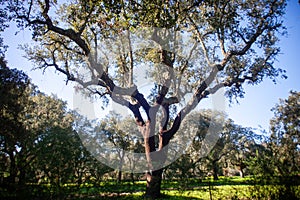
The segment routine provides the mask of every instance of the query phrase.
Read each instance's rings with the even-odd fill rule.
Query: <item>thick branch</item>
[[[174,97],[164,98],[162,102],[163,106],[165,104],[170,105],[174,104],[179,103],[179,99],[175,96]]]
[[[134,95],[131,96],[136,99],[138,102],[143,108],[147,115],[148,120],[153,121],[153,119],[151,119],[150,112],[150,108],[151,108],[149,104],[145,98],[144,98],[143,94],[139,93],[138,90],[136,90]]]
[[[45,0],[45,3],[43,7],[43,11],[42,14],[45,20],[45,21],[40,20],[40,19],[31,20],[30,17],[30,13],[27,13],[27,17],[26,15],[19,15],[17,12],[17,18],[27,21],[28,24],[31,25],[38,24],[42,25],[46,25],[48,28],[50,30],[61,35],[68,37],[81,47],[85,53],[85,55],[89,55],[90,51],[89,47],[88,46],[85,41],[81,38],[81,32],[76,32],[72,29],[64,29],[54,25],[51,19],[48,14],[48,13],[50,9],[50,4],[49,0]]]
[[[132,104],[128,101],[126,100],[122,97],[118,95],[111,95],[112,100],[117,103],[126,107],[130,109],[134,115],[135,118],[138,125],[140,126],[144,126],[145,124],[144,120],[143,119],[139,110],[140,105],[138,104]]]
[[[85,53],[86,56],[88,56],[90,52],[90,50],[88,46],[84,40],[80,37],[80,33],[76,33],[73,29],[63,29],[59,27],[53,25],[53,24],[49,17],[46,21],[46,23],[48,27],[48,29],[54,32],[68,37],[81,47]]]

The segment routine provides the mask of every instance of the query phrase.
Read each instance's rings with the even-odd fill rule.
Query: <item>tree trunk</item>
[[[10,166],[9,173],[10,171],[9,179],[9,183],[14,185],[16,183],[17,173],[15,158],[14,153],[15,152],[11,151],[9,153],[10,162]]]
[[[145,198],[148,199],[156,199],[161,197],[161,189],[162,175],[164,167],[164,164],[167,158],[168,147],[166,147],[166,143],[163,143],[163,139],[160,139],[161,142],[157,151],[150,151],[148,150],[152,148],[147,148],[147,145],[145,149],[148,154],[146,154],[148,157],[148,161],[150,168],[148,169],[154,169],[153,171],[149,170],[146,175],[147,182],[146,189]],[[150,141],[154,142],[153,137],[150,137]],[[148,141],[146,144],[149,144]]]
[[[244,163],[240,163],[238,166],[239,172],[241,178],[244,178],[244,174],[245,164]]]
[[[218,164],[215,162],[213,162],[213,176],[214,180],[219,180],[218,175],[218,169],[219,171]]]
[[[244,176],[244,170],[243,166],[240,166],[240,177],[243,178],[244,178],[245,174]]]
[[[134,185],[135,182],[134,173],[132,171],[130,174],[131,180]]]
[[[215,180],[219,180],[218,175],[218,174],[214,172],[213,175],[213,179]]]
[[[148,172],[146,175],[147,181],[145,197],[147,199],[156,199],[161,197],[161,185],[163,169],[158,169],[160,170],[153,171],[152,173]]]
[[[118,182],[121,182],[122,180],[122,171],[120,169],[118,172]]]
[[[244,174],[242,170],[240,170],[239,173],[241,178],[244,178]]]

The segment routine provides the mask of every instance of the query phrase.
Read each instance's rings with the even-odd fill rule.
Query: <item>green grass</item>
[[[222,185],[224,186],[213,186],[209,191],[209,187],[207,186],[194,190],[178,191],[179,190],[167,191],[165,194],[172,197],[176,197],[179,199],[199,199],[208,200],[212,198],[213,199],[237,199],[238,196],[241,199],[246,197],[249,195],[248,192],[248,186],[226,186]]]
[[[253,178],[249,177],[244,178],[236,177],[220,177],[220,180],[216,181],[209,179],[202,180],[196,179],[190,179],[183,181],[178,181],[174,180],[170,181],[163,181],[162,186],[162,190],[163,196],[162,200],[167,199],[200,199],[204,200],[217,199],[243,200],[250,199],[267,199],[270,197],[277,197],[283,190],[281,185],[255,185]],[[119,183],[112,181],[102,182],[99,186],[82,187],[80,191],[81,196],[77,196],[77,199],[88,199],[89,196],[92,199],[141,199],[146,186],[146,181],[138,181],[133,184],[130,182],[125,182]],[[300,198],[300,186],[294,186],[296,196]]]
[[[184,199],[188,200],[193,199],[211,200],[209,199],[219,200],[226,199],[235,200],[258,199],[295,199],[297,196],[300,200],[300,185],[293,186],[290,188],[294,196],[281,196],[287,192],[283,192],[287,189],[282,185],[274,185],[273,183],[267,184],[254,184],[254,179],[250,177],[243,178],[237,177],[220,177],[220,180],[216,181],[209,178],[204,180],[196,179],[188,179],[183,181],[175,180],[169,181],[167,180],[162,182],[162,192],[163,196],[162,200],[171,199]],[[64,199],[80,200],[117,199],[142,199],[146,185],[146,181],[137,181],[134,183],[124,181],[120,183],[112,180],[108,180],[97,185],[91,184],[87,184],[79,186],[72,184],[64,184],[60,191],[61,194],[64,195]],[[40,197],[49,197],[49,195],[57,195],[57,190],[49,185],[39,185],[29,184],[27,190],[28,191],[36,191],[35,194],[43,196]],[[0,193],[0,197],[4,197]]]
[[[179,181],[174,180],[170,181],[163,181],[162,186],[162,192],[165,197],[161,199],[201,199],[205,200],[216,199],[229,199],[234,200],[241,199],[239,200],[254,199],[270,199],[270,197],[280,199],[288,199],[290,198],[281,197],[284,192],[285,188],[283,185],[275,185],[272,183],[269,185],[265,185],[255,184],[254,177],[247,177],[243,178],[237,177],[220,177],[220,180],[215,181],[209,178],[204,180],[196,179],[190,179],[183,181]],[[107,182],[102,184],[99,192],[102,194],[101,191],[104,187],[108,194],[114,193],[116,195],[115,198],[120,199],[141,199],[143,193],[145,189],[146,185],[145,181],[137,181],[134,185],[130,182],[116,183],[112,182],[108,183]],[[292,186],[293,193],[300,199],[300,186]]]

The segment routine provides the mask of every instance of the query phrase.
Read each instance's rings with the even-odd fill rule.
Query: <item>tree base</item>
[[[160,170],[154,171],[151,173],[148,172],[146,175],[147,181],[146,192],[144,197],[146,198],[144,199],[157,199],[162,197],[161,192],[161,188],[162,174],[163,170],[162,169]]]

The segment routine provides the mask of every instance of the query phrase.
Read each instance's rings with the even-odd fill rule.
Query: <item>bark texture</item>
[[[145,197],[147,199],[156,199],[161,197],[161,185],[163,169],[158,169],[160,170],[153,171],[152,173],[148,172],[146,175],[147,181]]]

